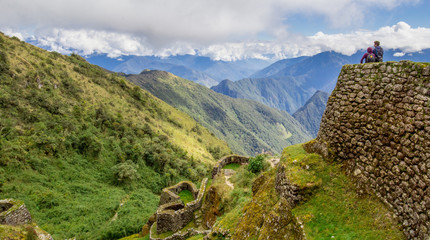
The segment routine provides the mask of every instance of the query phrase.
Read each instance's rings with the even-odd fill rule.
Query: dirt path
[[[128,201],[129,197],[127,194],[120,202],[120,203],[116,212],[112,218],[111,218],[110,222],[116,221],[118,217],[118,213],[119,209],[120,208]]]
[[[225,169],[224,172],[225,177],[226,181],[226,183],[230,188],[234,189],[234,187],[233,183],[231,183],[229,179],[236,173],[234,170],[229,169]]]

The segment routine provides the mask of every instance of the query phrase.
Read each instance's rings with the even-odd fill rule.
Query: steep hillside
[[[316,90],[321,90],[331,92],[335,85],[338,74],[343,65],[349,63],[352,58],[333,52],[324,52],[311,57],[304,57],[293,59],[281,60],[258,72],[253,75],[260,78],[243,79],[227,85],[223,82],[216,86],[212,87],[213,90],[233,97],[256,100],[272,107],[287,111],[292,114],[300,108],[314,94]]]
[[[55,239],[75,238],[80,239],[116,239],[139,231],[143,224],[155,210],[159,200],[158,193],[164,187],[183,179],[198,180],[207,173],[209,164],[219,157],[231,151],[224,141],[218,139],[187,115],[175,109],[119,76],[108,73],[101,68],[90,64],[77,55],[65,56],[40,49],[0,33],[0,192],[2,198],[13,198],[23,200],[39,226],[52,234]]]
[[[312,137],[316,137],[319,129],[321,119],[324,113],[327,102],[329,95],[328,93],[321,91],[317,91],[305,104],[305,105],[296,111],[292,116],[305,127],[312,136]]]
[[[291,114],[295,112],[299,108],[312,96],[312,91],[308,91],[299,86],[295,82],[295,78],[291,77],[285,77],[281,79],[275,78],[260,78],[254,79],[250,78],[244,79],[234,82],[227,80],[222,81],[220,84],[211,88],[214,91],[231,97],[245,99],[251,99],[263,103],[268,106],[286,111]]]
[[[138,75],[128,75],[127,79],[136,84],[149,91],[161,99],[182,111],[188,113],[197,121],[212,131],[216,136],[226,140],[235,153],[252,155],[263,150],[269,150],[275,152],[280,152],[284,146],[306,141],[310,137],[306,130],[293,118],[287,112],[270,108],[257,102],[243,99],[234,99],[215,92],[191,81],[183,79],[167,72],[157,71],[145,71]]]
[[[365,193],[355,186],[353,181],[342,171],[341,164],[324,161],[320,155],[307,153],[300,144],[284,148],[280,161],[277,166],[259,174],[254,174],[249,171],[249,165],[237,168],[230,179],[235,189],[227,186],[224,175],[215,178],[211,187],[216,193],[211,196],[219,196],[218,200],[220,213],[211,231],[208,235],[208,239],[230,239],[234,240],[253,239],[263,240],[268,239],[308,240],[331,239],[384,239],[400,240],[405,239],[390,209],[372,193]]]

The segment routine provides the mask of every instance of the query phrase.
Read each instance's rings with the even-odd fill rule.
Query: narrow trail
[[[118,216],[118,212],[121,207],[128,201],[129,197],[127,194],[120,202],[120,203],[117,210],[114,215],[109,222],[113,222],[117,220]]]
[[[229,179],[236,173],[234,170],[229,169],[225,169],[224,172],[225,177],[226,181],[226,183],[230,188],[234,189],[234,187],[233,183],[231,183]]]

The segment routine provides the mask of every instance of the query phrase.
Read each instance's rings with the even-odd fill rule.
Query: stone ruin
[[[240,165],[247,164],[249,161],[249,157],[242,156],[238,155],[229,155],[222,158],[217,162],[213,168],[212,175],[212,179],[218,174],[221,172],[222,168],[229,164],[233,163],[242,164]]]
[[[162,240],[159,238],[155,237],[155,233],[159,234],[171,231],[174,233],[168,237],[162,239],[165,240],[183,240],[198,234],[207,235],[211,230],[206,230],[202,231],[192,228],[185,231],[179,231],[182,229],[189,223],[195,219],[195,212],[201,209],[208,179],[206,178],[202,180],[202,182],[199,190],[193,183],[188,181],[183,181],[173,186],[163,189],[160,198],[160,204],[155,214],[155,224],[151,224],[149,232],[150,236],[150,240]],[[249,163],[249,157],[247,157],[236,155],[230,155],[222,158],[217,162],[213,168],[212,175],[212,179],[221,172],[222,168],[231,163],[235,163],[243,165]],[[187,190],[191,192],[195,200],[186,204],[183,203],[180,198],[179,193],[185,190]]]
[[[308,151],[315,151],[321,154],[324,158],[339,161],[343,163],[347,173],[354,178],[358,186],[365,190],[372,191],[394,211],[398,218],[407,239],[413,239],[428,240],[430,235],[430,86],[430,65],[405,61],[397,62],[375,63],[356,65],[346,65],[342,68],[336,87],[329,98],[325,112],[322,119],[317,139],[307,146]]]
[[[173,186],[163,189],[160,199],[160,205],[156,212],[156,224],[153,225],[150,230],[150,239],[155,240],[159,239],[153,237],[153,233],[155,230],[158,234],[170,231],[175,232],[173,235],[164,239],[176,240],[179,239],[185,239],[194,235],[203,233],[192,228],[184,233],[177,231],[183,228],[195,218],[194,212],[201,208],[206,187],[208,180],[206,177],[201,183],[200,189],[197,189],[193,183],[188,181],[183,181]],[[195,200],[185,204],[181,200],[178,194],[184,190],[189,190],[193,195]]]
[[[0,200],[0,224],[5,225],[10,225],[14,226],[26,224],[30,223],[32,220],[30,213],[23,202],[18,200],[8,199],[4,199],[6,200]]]
[[[51,235],[45,231],[39,228],[32,220],[31,214],[26,207],[23,201],[12,199],[5,199],[0,201],[0,225],[4,225],[9,226],[14,229],[18,232],[23,232],[24,234],[28,234],[26,227],[30,226],[34,230],[36,235],[37,235],[37,239],[42,240],[52,240]],[[0,230],[0,239],[3,239],[2,233]],[[7,235],[4,239],[9,239]]]

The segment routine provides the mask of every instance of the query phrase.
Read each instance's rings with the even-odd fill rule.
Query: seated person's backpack
[[[372,62],[376,62],[376,58],[375,54],[371,53],[369,53],[366,58],[366,63]]]

